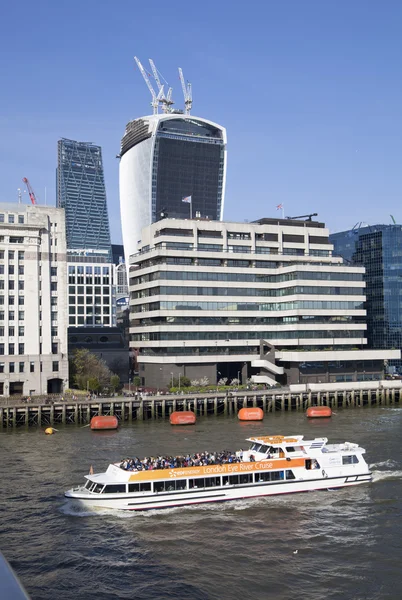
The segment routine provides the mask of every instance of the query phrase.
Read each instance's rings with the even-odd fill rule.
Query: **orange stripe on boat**
[[[216,474],[218,475],[251,473],[257,471],[265,471],[281,469],[291,469],[297,467],[305,467],[305,458],[293,458],[290,460],[282,459],[278,459],[254,462],[231,463],[219,465],[212,465],[201,467],[189,467],[141,471],[133,473],[129,478],[129,482],[156,480],[164,480],[180,478],[210,476]]]

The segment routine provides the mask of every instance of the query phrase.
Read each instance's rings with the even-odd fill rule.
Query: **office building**
[[[141,246],[141,229],[166,216],[178,219],[189,218],[197,215],[214,220],[220,220],[223,216],[226,169],[226,129],[208,120],[183,114],[170,113],[168,114],[156,114],[131,121],[127,124],[121,144],[120,157],[120,200],[123,238],[126,260]],[[188,202],[183,202],[183,198],[187,198]]]
[[[68,388],[66,246],[64,210],[45,206],[14,204],[0,204],[0,394],[5,396],[59,393]]]
[[[115,266],[101,257],[93,256],[84,256],[69,249],[67,256],[68,278],[68,321],[69,327],[112,327],[116,325],[116,303],[114,279],[115,273]]]
[[[335,257],[324,223],[283,219],[262,219],[254,223],[236,223],[168,218],[148,226],[142,231],[140,252],[130,258],[129,282],[130,298],[130,347],[135,354],[142,386],[167,387],[172,377],[184,376],[198,380],[205,376],[213,385],[222,378],[239,379],[243,384],[250,379],[271,385],[296,383],[379,379],[383,376],[384,360],[400,357],[400,351],[384,350],[366,351],[366,325],[364,267],[346,265],[341,258]]]
[[[348,260],[350,264],[362,265],[365,269],[367,324],[367,330],[368,348],[402,348],[402,226],[397,224],[366,226],[347,231],[331,234],[330,239],[334,247],[334,252]],[[391,364],[401,366],[400,361]]]
[[[58,143],[57,192],[57,206],[66,210],[67,250],[89,251],[94,255],[105,257],[107,262],[112,262],[109,225],[101,148],[91,143],[74,141],[62,138]]]

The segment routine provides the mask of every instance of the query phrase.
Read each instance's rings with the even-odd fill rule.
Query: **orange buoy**
[[[118,420],[116,416],[109,416],[105,415],[105,416],[99,415],[101,416],[95,416],[91,419],[90,426],[91,430],[109,430],[118,428]]]
[[[175,425],[186,425],[195,424],[196,420],[196,416],[194,412],[190,411],[175,411],[170,416],[170,424]]]
[[[263,410],[260,408],[255,407],[252,407],[248,408],[243,408],[239,410],[238,415],[239,420],[244,421],[258,421],[263,420],[264,416]]]
[[[330,407],[326,406],[312,406],[314,407],[309,407],[306,412],[306,416],[309,418],[314,418],[331,417],[332,415],[332,411]]]

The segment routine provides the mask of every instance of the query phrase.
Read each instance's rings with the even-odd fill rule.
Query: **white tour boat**
[[[176,457],[163,457],[140,459],[125,459],[122,463],[110,464],[105,473],[87,474],[85,485],[73,488],[65,492],[66,497],[83,505],[126,510],[147,510],[210,502],[216,502],[280,494],[332,489],[356,485],[371,481],[372,476],[364,457],[365,450],[357,444],[347,442],[336,444],[327,444],[327,438],[318,438],[308,441],[299,436],[266,436],[249,438],[250,448],[246,451],[215,453],[205,453]]]

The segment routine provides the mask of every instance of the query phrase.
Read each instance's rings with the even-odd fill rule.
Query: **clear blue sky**
[[[118,192],[118,148],[127,120],[150,113],[150,95],[138,71],[134,69],[133,56],[138,55],[144,64],[150,57],[173,87],[177,106],[183,102],[176,67],[181,66],[193,86],[193,114],[221,123],[228,129],[228,173],[224,219],[241,221],[280,215],[275,206],[283,202],[286,216],[317,212],[333,232],[351,228],[356,222],[389,223],[391,214],[402,223],[402,2],[398,0],[272,0],[179,2],[128,0],[71,0],[67,2],[3,0],[0,24],[0,201],[17,201],[17,189],[27,175],[42,203],[46,186],[48,204],[55,204],[56,144],[61,136],[102,145],[112,238],[116,242],[121,241]]]

